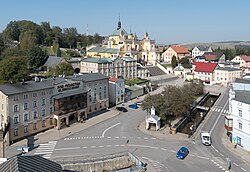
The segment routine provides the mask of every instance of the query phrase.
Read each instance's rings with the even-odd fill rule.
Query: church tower
[[[117,30],[119,30],[121,27],[120,15],[119,14],[119,18]]]

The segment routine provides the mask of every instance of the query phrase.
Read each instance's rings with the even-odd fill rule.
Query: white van
[[[211,137],[209,133],[207,132],[201,132],[201,133],[200,137],[201,135],[201,140],[204,145],[209,146],[210,146],[212,141],[211,142]]]

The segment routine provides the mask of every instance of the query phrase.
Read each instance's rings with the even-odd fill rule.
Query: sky
[[[29,20],[39,24],[45,21],[49,21],[51,26],[58,26],[62,28],[69,27],[76,27],[79,33],[83,34],[88,32],[90,34],[98,33],[103,36],[108,36],[116,29],[119,16],[120,15],[122,26],[127,32],[131,31],[137,34],[140,40],[147,31],[151,40],[154,39],[157,44],[186,43],[208,42],[231,41],[250,41],[250,24],[249,19],[250,15],[249,10],[250,4],[250,0],[160,0],[38,0],[0,0],[0,32],[2,32],[10,21]]]

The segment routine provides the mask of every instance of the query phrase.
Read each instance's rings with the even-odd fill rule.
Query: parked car
[[[178,159],[183,159],[189,154],[189,150],[185,147],[181,147],[177,153],[176,156]]]
[[[116,109],[123,112],[127,112],[128,110],[124,107],[116,107]]]
[[[200,135],[202,143],[207,146],[210,146],[212,141],[211,142],[211,137],[209,133],[204,131],[200,133],[202,134]]]
[[[128,107],[135,109],[139,109],[138,108],[137,104],[130,104]]]
[[[137,105],[141,105],[143,103],[141,101],[137,101],[136,103]]]

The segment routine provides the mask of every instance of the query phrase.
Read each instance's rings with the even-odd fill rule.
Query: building
[[[211,47],[207,47],[195,46],[192,51],[192,57],[194,58],[198,56],[204,56],[202,55],[206,52],[212,52],[212,48]]]
[[[217,63],[205,62],[193,62],[194,74],[195,79],[199,79],[205,84],[211,85],[213,84],[215,79],[214,78],[214,71],[217,65]]]
[[[166,51],[162,53],[162,58],[163,62],[167,63],[171,63],[173,55],[174,56],[178,59],[177,60],[182,58],[185,57],[190,56],[191,53],[187,50],[189,49],[183,46],[177,45],[173,45],[175,46],[170,46]]]
[[[206,61],[211,62],[217,62],[221,59],[225,59],[225,55],[221,52],[205,52],[203,55]]]
[[[250,68],[250,56],[242,55],[238,56],[237,56],[231,60],[233,62],[240,63],[240,67],[246,68]]]
[[[118,78],[109,78],[109,101],[111,106],[114,106],[120,104],[124,102],[125,86],[125,84],[124,79]]]
[[[61,165],[55,162],[42,157],[42,156],[35,155],[33,156],[24,156],[18,155],[9,159],[5,162],[0,165],[0,171],[5,172],[21,172],[28,171],[33,172],[31,171],[40,172],[46,172],[44,171],[51,172],[63,172]]]
[[[221,67],[218,65],[215,70],[214,73],[214,84],[219,84],[223,86],[228,86],[233,82],[234,82],[236,78],[241,78],[242,76],[242,69],[238,68],[226,67]]]
[[[125,79],[130,79],[137,78],[137,64],[135,59],[131,57],[123,57],[103,58],[98,58],[88,57],[90,58],[86,58],[82,59],[81,64],[80,72],[83,73],[96,73],[98,72],[102,74],[110,77],[114,77],[116,78],[121,77]]]
[[[143,95],[144,93],[144,88],[143,86],[136,85],[129,87],[125,88],[124,100],[127,101],[132,100],[130,99],[138,98],[138,97]]]
[[[249,151],[250,151],[250,118],[249,114],[250,108],[250,80],[244,79],[236,79],[236,80],[232,85],[232,87],[229,92],[229,112],[233,119],[232,140],[236,140],[238,146],[239,146]]]
[[[119,19],[117,28],[113,31],[111,35],[108,36],[107,40],[104,40],[102,45],[91,49],[87,51],[87,56],[96,57],[102,57],[106,58],[122,56],[128,56],[133,58],[138,62],[147,65],[154,65],[156,61],[160,60],[160,53],[157,49],[157,46],[155,45],[155,41],[150,39],[148,33],[146,32],[143,39],[142,40],[138,39],[137,35],[132,33],[131,29],[129,34],[122,26],[120,19]]]
[[[41,67],[41,71],[48,72],[52,69],[57,68],[55,67],[61,63],[67,63],[67,62],[64,58],[55,56],[49,56],[47,60],[43,66]]]
[[[87,119],[87,115],[93,112],[108,108],[109,104],[108,95],[108,77],[98,73],[93,74],[77,75],[64,78],[59,78],[37,79],[34,81],[29,81],[20,83],[0,85],[0,102],[1,106],[0,113],[0,126],[7,133],[5,136],[5,141],[10,144],[30,136],[49,129],[55,127],[59,129],[65,125],[69,126],[71,121],[79,121],[82,119]]]

